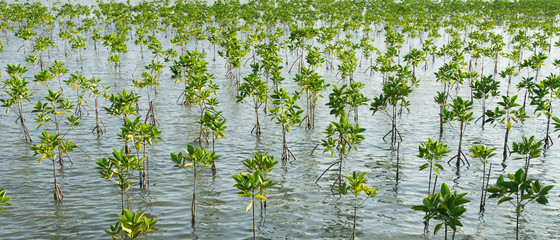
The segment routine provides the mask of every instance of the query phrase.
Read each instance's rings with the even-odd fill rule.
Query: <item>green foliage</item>
[[[12,197],[6,196],[6,189],[0,189],[0,206],[8,206],[12,205],[12,204],[8,202],[11,198]],[[0,207],[0,211],[6,211],[1,207]]]
[[[491,194],[488,198],[497,198],[498,200],[497,204],[500,204],[504,202],[510,202],[515,207],[516,221],[516,239],[519,239],[519,218],[520,218],[525,206],[530,202],[535,201],[540,204],[547,204],[548,200],[546,196],[554,186],[550,185],[542,187],[539,180],[527,179],[526,172],[521,168],[514,174],[508,174],[507,177],[510,180],[506,180],[502,174],[497,180],[495,186],[485,189]]]
[[[144,216],[145,212],[141,212],[136,214],[131,213],[128,209],[124,209],[122,214],[118,214],[119,217],[118,222],[114,225],[110,226],[110,230],[103,230],[108,234],[112,236],[112,239],[118,239],[123,240],[128,239],[132,240],[135,239],[139,239],[143,237],[147,234],[154,231],[158,230],[158,228],[153,226],[158,222],[154,217],[150,219]]]
[[[216,153],[211,153],[206,149],[202,147],[198,147],[196,148],[189,144],[184,151],[185,155],[181,152],[177,154],[171,153],[170,156],[170,160],[175,163],[174,167],[187,170],[191,168],[196,171],[205,167],[209,167],[220,157],[214,154]]]
[[[111,102],[111,107],[103,107],[110,115],[117,116],[123,116],[123,118],[128,115],[133,114],[131,115],[136,115],[136,110],[135,106],[138,101],[140,97],[135,95],[133,91],[129,92],[123,89],[122,93],[111,94],[105,92],[104,97]]]
[[[434,235],[438,233],[440,229],[444,226],[446,231],[448,226],[456,233],[457,228],[463,226],[460,220],[462,215],[466,212],[466,208],[462,205],[471,201],[463,197],[467,194],[454,192],[452,193],[447,185],[444,182],[441,186],[440,191],[423,199],[423,205],[412,206],[413,210],[425,212],[424,219],[428,221],[432,219],[442,222],[435,226]]]

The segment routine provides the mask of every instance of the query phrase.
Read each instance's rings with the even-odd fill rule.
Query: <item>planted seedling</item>
[[[255,215],[254,204],[256,199],[260,199],[264,200],[268,199],[263,195],[269,192],[266,189],[279,183],[264,177],[261,171],[257,170],[252,173],[243,174],[241,171],[237,176],[232,176],[236,182],[234,186],[240,190],[239,194],[242,197],[246,197],[250,198],[250,202],[246,208],[245,207],[245,212],[249,211],[252,207],[253,239],[256,239]]]
[[[112,153],[113,157],[98,159],[96,163],[101,177],[110,181],[112,185],[120,191],[121,195],[121,204],[123,215],[125,212],[126,208],[130,208],[128,201],[128,197],[127,193],[133,183],[132,176],[135,171],[143,170],[144,168],[143,162],[144,158],[139,159],[134,155],[125,153],[125,146],[119,151],[113,149]]]
[[[521,142],[513,142],[512,153],[516,153],[522,156],[514,159],[522,159],[525,161],[524,166],[524,174],[525,180],[527,177],[531,159],[536,158],[541,156],[543,150],[542,146],[542,142],[536,141],[534,140],[534,136],[527,138],[523,136]]]
[[[122,214],[118,214],[119,218],[115,225],[111,225],[109,230],[104,230],[104,232],[110,235],[113,239],[124,240],[130,240],[139,239],[143,237],[148,233],[149,233],[159,229],[153,226],[159,221],[154,218],[149,219],[144,216],[145,212],[141,212],[136,214],[131,213],[128,209],[124,209]]]
[[[488,173],[486,173],[486,165],[488,162],[488,158],[489,158],[495,155],[494,150],[495,152],[496,148],[488,148],[488,146],[482,145],[473,145],[469,150],[472,154],[473,159],[474,158],[478,158],[481,162],[483,165],[483,175],[481,193],[480,207],[480,211],[483,212],[485,208],[485,204],[486,198],[487,195],[485,191],[488,187],[488,183],[491,170],[491,164]]]
[[[8,98],[4,99],[0,99],[1,106],[6,108],[6,115],[10,109],[17,108],[16,115],[17,113],[16,123],[19,121],[23,130],[24,136],[26,142],[32,142],[32,139],[27,128],[25,124],[25,118],[23,115],[23,103],[30,101],[29,97],[31,96],[30,90],[28,86],[28,82],[20,76],[25,72],[25,67],[17,66],[8,64],[8,69],[16,68],[17,72],[9,71],[8,72],[11,77],[3,81],[3,87]]]
[[[459,142],[457,155],[456,155],[449,160],[448,163],[456,158],[456,166],[458,170],[460,168],[461,164],[465,165],[465,163],[471,166],[467,159],[462,150],[462,143],[464,132],[467,126],[474,120],[473,116],[472,107],[473,102],[466,100],[464,100],[459,96],[453,100],[453,104],[450,106],[450,110],[444,109],[443,116],[444,122],[459,121]]]
[[[270,114],[273,120],[282,127],[282,154],[281,158],[282,162],[287,162],[291,156],[294,161],[296,158],[295,156],[289,148],[287,144],[286,136],[289,131],[291,127],[293,127],[297,124],[302,122],[301,115],[304,112],[300,108],[296,103],[298,99],[299,93],[295,92],[293,96],[289,96],[289,93],[285,89],[281,88],[280,90],[274,92],[271,96],[272,101],[275,106],[274,108],[270,108]]]
[[[447,149],[447,145],[442,142],[438,141],[434,141],[430,138],[427,139],[429,140],[424,142],[419,145],[419,154],[415,156],[423,158],[428,162],[419,167],[420,172],[421,171],[429,167],[429,175],[428,194],[430,194],[432,189],[432,171],[438,175],[440,174],[440,170],[444,170],[443,166],[437,162],[443,157],[447,155],[447,153],[452,151]],[[435,181],[434,184],[433,182],[435,192]]]
[[[505,133],[503,151],[503,161],[507,158],[509,152],[509,148],[508,144],[509,134],[513,126],[518,123],[525,121],[528,117],[524,110],[525,109],[515,102],[518,96],[515,95],[511,97],[502,96],[502,101],[497,103],[502,107],[496,107],[494,111],[490,110],[486,110],[486,116],[489,118],[485,121],[495,124],[493,125],[500,125],[505,128],[506,132]]]
[[[347,186],[346,181],[341,186],[337,188],[337,191],[346,196],[347,196],[351,193],[350,197],[352,202],[352,206],[354,211],[354,216],[353,231],[350,239],[354,240],[356,235],[357,215],[357,209],[363,205],[366,200],[377,195],[378,188],[370,187],[364,184],[368,180],[364,176],[367,172],[359,173],[355,171],[351,174],[353,175],[348,174],[346,178],[348,182]],[[364,200],[359,201],[359,197],[363,192],[365,196]]]
[[[524,171],[521,167],[515,174],[508,174],[508,180],[507,182],[502,174],[498,179],[495,186],[487,189],[486,190],[492,194],[488,198],[499,198],[497,203],[498,205],[504,202],[510,202],[515,207],[516,221],[516,239],[519,239],[519,220],[524,209],[527,204],[533,201],[543,205],[548,203],[546,196],[553,187],[553,185],[549,185],[544,187],[541,187],[539,180],[527,179]]]
[[[8,202],[11,198],[12,197],[6,196],[6,189],[0,189],[0,206],[8,206],[12,205],[12,204]],[[0,211],[6,211],[1,207],[0,207]]]
[[[202,147],[194,148],[190,143],[184,151],[185,155],[181,152],[177,154],[171,153],[170,156],[170,160],[175,163],[174,167],[181,169],[185,169],[188,173],[190,169],[192,169],[193,177],[193,194],[191,207],[192,219],[192,224],[194,227],[196,216],[196,191],[197,176],[200,171],[202,171],[205,167],[209,167],[220,157],[212,153]]]
[[[454,239],[457,228],[463,226],[460,220],[462,215],[466,212],[466,208],[462,205],[471,201],[470,200],[463,198],[467,193],[459,193],[455,192],[451,193],[447,184],[443,183],[441,186],[440,191],[423,199],[423,205],[412,206],[412,210],[422,211],[426,213],[424,217],[425,221],[428,222],[432,219],[437,220],[442,222],[435,226],[434,235],[436,235],[444,226],[445,235],[445,239],[448,240],[448,227],[452,229],[452,239]]]

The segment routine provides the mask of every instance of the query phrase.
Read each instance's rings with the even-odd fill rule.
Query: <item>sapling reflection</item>
[[[190,169],[192,169],[193,177],[193,194],[191,208],[192,218],[191,220],[194,227],[196,216],[196,192],[197,174],[201,171],[206,167],[210,167],[219,157],[214,152],[210,153],[208,150],[203,147],[194,148],[190,143],[184,151],[185,155],[181,152],[177,154],[171,153],[169,159],[176,164],[172,166],[180,169],[185,169],[188,173]]]

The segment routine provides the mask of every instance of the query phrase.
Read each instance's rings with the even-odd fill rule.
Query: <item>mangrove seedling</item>
[[[183,152],[177,153],[179,154],[170,153],[170,160],[176,164],[172,166],[180,169],[184,169],[188,172],[192,168],[193,178],[193,194],[191,207],[192,219],[192,224],[194,227],[196,216],[196,192],[197,174],[201,171],[206,167],[211,167],[211,165],[220,157],[214,154],[216,153],[210,153],[206,148],[200,147],[194,148],[190,143],[184,151],[187,154],[183,155]]]
[[[348,182],[348,186],[345,181],[341,186],[336,189],[343,195],[347,196],[350,191],[351,195],[351,199],[354,212],[353,232],[350,238],[352,240],[354,240],[356,235],[357,215],[357,209],[363,205],[366,200],[377,195],[377,191],[380,188],[375,188],[364,185],[367,180],[364,176],[367,172],[359,173],[355,171],[351,174],[353,175],[348,174],[346,178]],[[364,192],[365,198],[360,202],[358,198]]]
[[[447,149],[447,145],[442,142],[438,141],[434,141],[430,138],[427,139],[429,140],[424,142],[419,145],[419,153],[416,157],[424,158],[427,162],[419,167],[420,172],[421,171],[429,167],[429,175],[428,194],[430,194],[432,189],[432,171],[438,175],[440,174],[439,170],[444,170],[443,166],[438,162],[441,158],[447,155],[451,150]],[[434,192],[435,190],[435,181],[434,183]]]
[[[502,96],[502,101],[497,103],[502,107],[496,107],[494,111],[490,110],[485,111],[488,118],[486,121],[494,124],[495,125],[499,124],[504,127],[506,131],[505,133],[503,151],[503,161],[508,157],[509,149],[508,143],[509,135],[513,125],[526,120],[528,116],[525,112],[523,107],[515,102],[518,97],[517,95],[511,96],[513,97]]]
[[[337,153],[337,160],[324,171],[316,181],[317,182],[333,165],[339,164],[338,175],[331,188],[332,190],[337,182],[342,186],[342,171],[343,161],[345,160],[352,149],[357,152],[357,144],[361,143],[365,139],[362,133],[365,132],[365,128],[360,128],[359,124],[353,125],[348,123],[348,118],[343,115],[339,117],[339,122],[331,122],[327,128],[323,133],[327,134],[327,138],[322,140],[321,146],[325,147],[324,153],[330,151],[333,158]]]
[[[282,162],[287,162],[291,156],[294,161],[296,157],[288,147],[286,137],[287,134],[294,125],[302,122],[301,115],[304,112],[300,108],[296,103],[297,102],[299,93],[297,92],[292,96],[290,97],[288,92],[284,89],[280,87],[280,90],[274,92],[271,96],[272,101],[275,107],[270,109],[270,114],[273,120],[282,127],[282,154],[281,158]]]
[[[464,100],[459,96],[453,100],[453,104],[450,106],[450,110],[444,108],[443,115],[444,122],[459,121],[459,141],[458,150],[457,154],[448,161],[449,162],[456,158],[456,166],[458,170],[460,168],[461,164],[465,165],[465,161],[470,167],[470,164],[462,151],[462,143],[464,132],[467,126],[474,120],[473,116],[472,107],[473,102],[466,100]]]
[[[11,198],[12,197],[6,196],[6,189],[0,189],[0,206],[8,206],[12,205],[12,204],[8,202]],[[6,211],[1,207],[0,207],[0,211]]]
[[[483,212],[485,208],[485,204],[487,193],[484,189],[488,188],[488,183],[491,170],[491,165],[488,173],[486,173],[486,165],[488,162],[488,158],[489,158],[495,155],[494,150],[495,152],[496,148],[488,148],[488,146],[482,145],[473,145],[469,150],[472,154],[473,159],[474,158],[478,158],[481,162],[483,165],[483,173],[481,193],[480,208],[480,212]]]
[[[61,154],[73,151],[75,146],[70,140],[63,141],[58,134],[54,133],[50,133],[43,131],[40,137],[41,143],[30,146],[30,149],[34,152],[34,156],[41,155],[39,159],[38,158],[38,163],[41,163],[44,159],[48,159],[52,161],[53,176],[54,182],[53,196],[56,203],[62,202],[64,196],[62,191],[58,184],[57,179],[55,159],[58,157],[56,152],[58,149],[58,154]]]
[[[268,199],[263,195],[269,192],[265,190],[272,186],[276,185],[278,182],[270,180],[269,178],[265,178],[262,174],[258,169],[256,172],[244,174],[241,172],[236,176],[232,176],[236,182],[234,186],[240,190],[239,194],[243,197],[247,197],[251,200],[247,207],[245,208],[245,212],[249,211],[252,208],[253,239],[256,239],[255,215],[254,204],[256,199],[260,199],[264,200]]]
[[[539,141],[535,141],[533,136],[527,138],[523,136],[521,142],[513,142],[512,149],[512,153],[516,153],[522,156],[514,159],[522,159],[525,161],[524,166],[524,174],[526,180],[527,179],[530,162],[531,159],[535,158],[540,157],[542,152],[544,149],[542,147],[543,143]]]
[[[144,216],[145,212],[141,212],[136,214],[131,213],[128,209],[124,209],[122,214],[118,214],[119,218],[115,225],[111,225],[109,230],[104,230],[104,232],[112,236],[113,239],[124,240],[130,240],[139,239],[143,237],[148,233],[149,233],[159,229],[153,226],[159,221],[154,218],[149,219]]]
[[[458,227],[463,226],[460,220],[462,214],[466,212],[466,208],[462,205],[471,201],[470,200],[463,198],[467,193],[459,193],[455,192],[451,193],[447,184],[443,183],[441,186],[440,191],[423,199],[423,205],[412,206],[412,210],[422,211],[426,213],[424,217],[425,221],[427,222],[432,219],[438,220],[442,222],[435,226],[434,235],[436,235],[443,226],[445,233],[445,239],[448,240],[448,226],[453,230],[452,237],[453,240]]]
[[[554,144],[550,135],[550,126],[552,115],[552,105],[555,99],[557,99],[560,92],[560,76],[553,74],[551,74],[539,83],[534,85],[532,90],[533,94],[530,98],[531,100],[530,105],[534,105],[535,107],[534,113],[538,113],[536,117],[540,117],[541,115],[545,115],[547,119],[546,130],[544,139],[540,141],[544,143],[544,149],[547,149]]]
[[[122,211],[124,214],[126,208],[130,208],[128,201],[128,197],[127,193],[133,183],[132,176],[135,171],[139,171],[145,169],[143,164],[144,158],[139,159],[134,155],[125,153],[125,146],[119,151],[113,149],[112,153],[113,157],[98,159],[96,163],[97,165],[96,169],[98,170],[102,178],[109,180],[113,186],[120,190],[121,196],[121,205]],[[117,180],[112,180],[114,176]]]
[[[379,96],[374,98],[372,103],[370,109],[374,114],[381,110],[391,119],[391,130],[383,136],[383,141],[391,133],[391,144],[393,145],[403,140],[397,126],[397,117],[402,110],[402,108],[408,109],[409,103],[406,98],[412,91],[406,79],[401,77],[389,76],[387,82],[383,86],[382,92]]]
[[[16,123],[19,121],[23,130],[24,136],[26,142],[32,142],[32,139],[27,128],[25,124],[25,118],[23,115],[23,104],[26,100],[28,102],[30,101],[29,97],[31,96],[30,90],[28,86],[28,82],[23,78],[21,76],[22,72],[21,74],[14,74],[9,78],[3,81],[3,88],[5,89],[5,93],[9,96],[5,99],[0,99],[1,106],[6,108],[6,115],[10,109],[17,108],[16,115],[17,113]]]
[[[62,142],[64,137],[79,124],[80,117],[76,117],[73,113],[74,106],[67,98],[63,100],[61,92],[54,92],[49,89],[48,94],[45,98],[48,102],[42,103],[40,100],[34,107],[33,113],[36,113],[37,118],[35,120],[38,124],[37,128],[44,126],[49,130],[48,124],[53,122],[55,133],[58,137],[60,142]],[[72,161],[62,145],[57,145],[58,151],[58,159],[60,164],[63,165],[63,153],[67,156],[72,164]],[[65,116],[66,120],[64,123],[69,126],[66,132],[62,132],[61,127],[61,122]],[[72,146],[80,148],[87,156],[85,152],[72,141]],[[67,150],[72,151],[73,148]]]
[[[261,131],[258,112],[261,105],[267,101],[268,97],[267,93],[268,89],[266,82],[262,80],[260,76],[259,69],[260,68],[258,64],[252,64],[253,71],[247,76],[243,78],[244,82],[239,87],[239,94],[237,97],[237,102],[243,102],[248,99],[251,99],[253,102],[253,106],[255,111],[256,121],[255,127],[252,129],[251,134],[254,130],[257,136],[261,136]]]
[[[482,126],[483,130],[486,122],[486,116],[487,100],[489,97],[493,97],[498,96],[499,92],[498,87],[499,89],[500,82],[494,80],[492,75],[487,76],[481,76],[481,78],[479,81],[478,79],[471,83],[471,87],[473,92],[473,98],[479,100],[481,104],[482,110],[482,114],[475,122],[481,119],[482,121]]]
[[[547,204],[548,200],[546,196],[553,187],[552,185],[541,187],[539,180],[527,179],[524,171],[521,167],[515,174],[508,174],[508,180],[507,182],[502,174],[497,180],[496,185],[486,190],[492,194],[488,198],[499,198],[497,203],[498,205],[504,202],[510,202],[515,207],[516,223],[516,239],[519,239],[519,220],[523,211],[525,206],[530,202],[535,201],[540,204]]]

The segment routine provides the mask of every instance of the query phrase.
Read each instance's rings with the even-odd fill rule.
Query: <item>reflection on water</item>
[[[226,138],[215,144],[217,153],[221,157],[217,163],[218,171],[215,177],[208,170],[199,175],[196,227],[191,226],[190,208],[192,193],[192,176],[174,168],[168,158],[170,152],[179,152],[198,136],[197,111],[176,104],[182,85],[174,86],[168,67],[160,78],[159,94],[152,98],[160,125],[163,141],[147,150],[150,157],[151,185],[147,191],[140,191],[135,184],[130,192],[130,203],[134,211],[146,211],[146,216],[157,217],[159,230],[150,235],[148,239],[248,239],[251,235],[251,214],[243,212],[248,200],[237,195],[232,176],[243,170],[242,160],[252,155],[252,151],[268,151],[279,159],[281,147],[281,128],[269,119],[262,120],[262,136],[256,137],[249,132],[254,125],[254,113],[250,104],[236,104],[233,83],[225,77],[224,59],[219,58],[214,62],[208,56],[208,68],[220,86],[218,108],[227,119]],[[59,182],[65,195],[63,204],[57,206],[52,199],[52,172],[49,164],[39,164],[23,140],[13,114],[0,114],[0,163],[2,167],[0,186],[7,189],[13,204],[0,214],[0,235],[5,239],[105,239],[109,236],[102,232],[116,221],[120,206],[120,193],[97,174],[95,160],[110,155],[112,149],[123,145],[117,139],[122,120],[102,113],[108,132],[100,138],[90,132],[95,123],[91,99],[81,125],[67,136],[90,153],[91,159],[79,152],[70,153],[75,164],[58,168]],[[378,195],[364,204],[358,211],[358,239],[418,239],[423,237],[437,239],[442,236],[423,235],[422,214],[409,209],[420,203],[426,192],[427,173],[417,171],[423,161],[416,156],[420,142],[438,137],[439,129],[438,106],[431,100],[440,84],[434,81],[433,72],[443,63],[437,62],[426,71],[417,70],[421,85],[410,94],[410,112],[404,112],[398,123],[403,139],[399,153],[399,177],[397,181],[397,150],[381,139],[390,128],[390,120],[380,113],[372,117],[367,106],[360,107],[360,126],[366,129],[364,142],[344,161],[344,172],[367,171],[368,185],[381,188]],[[332,119],[323,97],[317,104],[316,128],[306,132],[303,126],[294,128],[288,134],[288,144],[298,160],[278,165],[270,177],[281,182],[270,190],[266,211],[257,215],[258,235],[264,239],[346,239],[351,234],[352,220],[351,206],[347,200],[329,192],[337,171],[334,167],[315,185],[315,180],[335,160],[320,146],[311,154],[324,136],[322,132]],[[445,167],[438,179],[438,186],[445,181],[455,190],[468,193],[467,211],[457,237],[461,239],[510,239],[514,236],[512,208],[506,204],[497,206],[493,198],[487,201],[485,214],[479,216],[478,211],[482,165],[471,158],[471,166],[457,171],[453,163]],[[151,61],[149,56],[141,60],[137,46],[129,45],[129,52],[124,55],[122,73],[116,78],[103,50],[97,56],[90,47],[84,53],[84,77],[102,77],[103,83],[111,86],[110,93],[130,88],[131,81],[139,76],[140,69]],[[527,205],[521,224],[522,239],[549,239],[560,235],[558,225],[560,201],[556,188],[551,193],[548,206]],[[533,162],[530,174],[546,184],[560,185],[556,177],[560,175],[559,143]],[[467,126],[463,146],[464,150],[473,144],[487,144],[500,150],[503,139],[503,129],[487,127],[483,132],[477,124]],[[363,92],[370,99],[380,93],[381,75],[364,73],[366,65],[356,71],[354,78],[367,84]],[[522,134],[542,136],[544,119],[534,119],[514,128],[510,136],[511,141],[520,141]],[[24,54],[16,51],[20,45],[14,38],[5,48],[0,59],[0,65],[24,63]],[[491,185],[499,174],[513,172],[523,164],[511,157],[505,161],[494,156]],[[80,67],[74,56],[64,57],[62,50],[54,50],[46,66],[56,59],[63,60],[71,73]],[[33,99],[24,106],[26,118],[32,119],[31,106],[45,95],[45,86],[32,85]],[[446,125],[442,139],[455,152],[459,137],[451,126]],[[331,84],[342,84],[335,71],[323,69],[318,71]],[[283,86],[290,91],[299,90],[292,80],[296,72],[288,73],[285,68]],[[148,105],[144,96],[139,103],[140,115],[145,115]],[[28,121],[32,136],[37,137],[40,131],[32,121]],[[553,70],[548,62],[540,72],[544,76]],[[468,87],[462,87],[458,94],[468,96]],[[67,88],[66,96],[72,99],[76,96]],[[245,65],[241,71],[244,76],[251,70]],[[23,75],[32,80],[32,70]],[[108,106],[105,100],[100,99],[100,106]],[[382,50],[382,41],[378,38],[377,43]],[[499,62],[499,67],[504,67],[505,62]],[[171,47],[164,40],[164,47]]]

